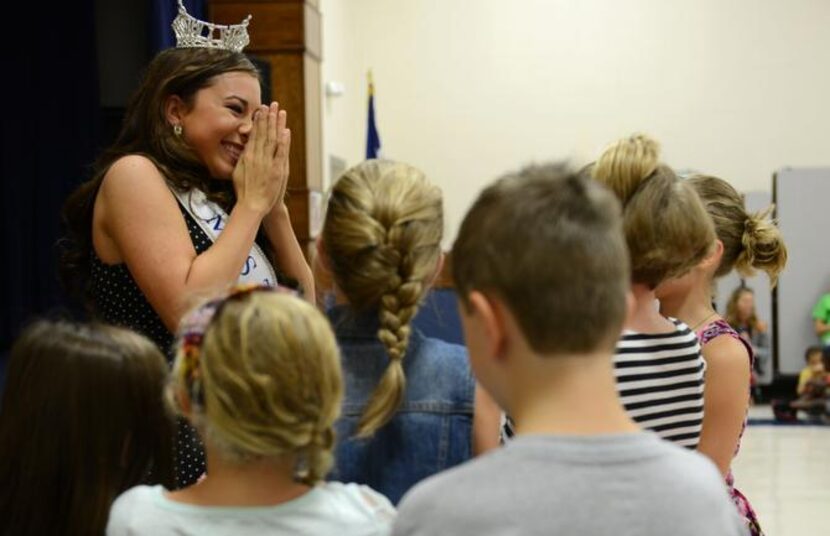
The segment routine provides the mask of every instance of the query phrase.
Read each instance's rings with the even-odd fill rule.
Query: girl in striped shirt
[[[654,290],[665,279],[686,273],[709,253],[715,240],[713,225],[696,193],[676,176],[670,168],[659,163],[659,145],[644,135],[633,135],[611,144],[592,168],[593,177],[606,185],[617,195],[623,206],[624,229],[631,259],[633,308],[618,342],[614,363],[619,395],[629,415],[645,429],[652,430],[663,438],[688,448],[696,448],[700,437],[703,415],[704,363],[694,331],[681,321],[660,315]]]

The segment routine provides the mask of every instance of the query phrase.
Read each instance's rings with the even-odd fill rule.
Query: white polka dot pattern
[[[158,315],[153,309],[134,280],[126,264],[106,265],[92,251],[91,256],[90,292],[95,306],[97,320],[129,328],[151,338],[166,356],[171,363],[173,336],[166,328]],[[184,487],[195,483],[205,470],[204,454],[202,445],[195,431],[182,419],[179,423],[175,449],[177,487]],[[212,244],[209,238],[199,227],[192,217],[182,209],[191,239],[198,255],[207,250]]]

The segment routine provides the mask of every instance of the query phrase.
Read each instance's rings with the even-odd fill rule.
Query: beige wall
[[[463,214],[480,188],[504,171],[535,160],[569,157],[582,164],[593,157],[611,140],[634,131],[648,132],[662,141],[665,160],[677,168],[693,168],[721,175],[743,190],[769,190],[771,173],[782,166],[830,165],[830,0],[455,0],[322,0],[324,43],[323,81],[343,81],[347,93],[340,97],[324,98],[324,154],[344,157],[350,166],[362,159],[365,144],[366,70],[374,70],[378,124],[385,156],[419,165],[445,192],[449,243]]]

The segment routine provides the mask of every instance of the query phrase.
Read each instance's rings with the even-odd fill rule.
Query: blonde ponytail
[[[605,151],[592,169],[593,177],[614,192],[623,205],[623,226],[630,257],[632,281],[653,289],[666,279],[684,274],[703,260],[716,240],[713,225],[700,200],[691,187],[681,181],[669,167],[659,162],[659,143],[640,133],[617,141]]]
[[[362,311],[377,310],[380,322],[378,337],[386,349],[389,361],[386,369],[364,410],[356,431],[358,437],[369,437],[392,418],[404,397],[406,383],[403,362],[409,344],[410,324],[440,260],[443,225],[442,197],[438,188],[428,183],[420,171],[405,164],[381,160],[369,160],[347,171],[333,187],[322,235],[334,282],[353,308]]]
[[[716,278],[725,275],[735,269],[744,277],[752,276],[756,270],[762,270],[767,274],[773,287],[777,282],[777,278],[786,265],[788,255],[786,246],[779,229],[770,218],[773,207],[751,214],[746,213],[743,197],[725,180],[712,176],[698,175],[690,178],[689,182],[699,195],[714,223],[717,236],[723,245],[723,253],[720,265],[715,273]]]

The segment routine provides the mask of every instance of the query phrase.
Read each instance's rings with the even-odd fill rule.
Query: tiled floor
[[[830,426],[787,426],[751,425],[745,433],[740,454],[732,465],[737,487],[747,496],[757,512],[761,524],[767,536],[797,536],[830,535]],[[771,415],[767,407],[754,407],[749,415],[763,418]]]

